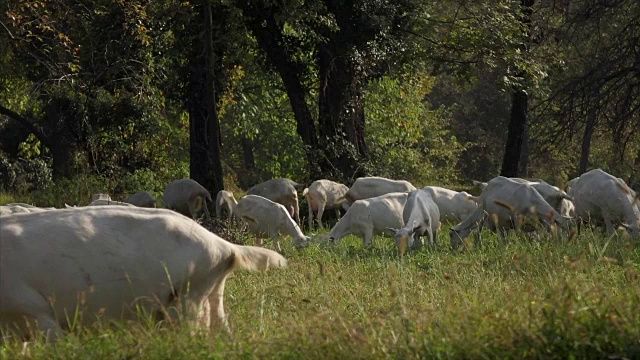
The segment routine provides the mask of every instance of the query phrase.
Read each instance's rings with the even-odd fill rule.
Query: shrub
[[[9,159],[5,154],[0,153],[0,187],[3,191],[12,192],[22,195],[26,194],[31,191],[38,189],[43,190],[48,188],[52,183],[52,171],[48,160],[41,158],[25,159],[21,158],[14,160]]]

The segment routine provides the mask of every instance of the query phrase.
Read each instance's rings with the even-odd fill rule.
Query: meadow
[[[236,271],[226,284],[225,305],[233,332],[196,333],[182,326],[145,321],[119,324],[99,324],[89,327],[76,327],[54,346],[39,339],[25,345],[17,340],[0,345],[0,359],[214,359],[249,358],[272,359],[497,358],[640,358],[640,268],[640,253],[636,242],[621,235],[608,237],[598,230],[587,229],[569,241],[559,242],[549,239],[535,242],[511,233],[505,244],[486,230],[482,235],[482,246],[460,251],[450,250],[447,231],[440,231],[439,247],[409,252],[402,258],[389,238],[376,237],[372,250],[363,249],[362,239],[350,236],[334,246],[313,245],[301,251],[291,248],[288,241],[283,241],[285,254],[291,263],[287,269],[255,273]]]

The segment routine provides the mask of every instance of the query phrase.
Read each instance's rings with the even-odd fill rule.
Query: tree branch
[[[49,142],[48,138],[40,128],[39,128],[31,121],[17,113],[1,105],[0,106],[0,115],[3,115],[17,122],[28,130],[32,132],[35,136],[47,146]]]
[[[9,29],[4,23],[5,22],[0,21],[0,23],[2,26],[6,31],[13,41],[14,39],[15,41],[15,37],[14,36]]]

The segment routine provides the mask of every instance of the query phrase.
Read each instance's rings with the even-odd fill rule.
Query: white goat
[[[21,206],[15,205],[6,205],[4,206],[0,206],[0,216],[4,216],[16,214],[21,213],[31,213],[30,208],[26,208]]]
[[[567,228],[571,219],[560,215],[554,208],[550,206],[535,188],[531,185],[503,177],[497,177],[488,182],[478,200],[479,208],[463,221],[450,229],[451,246],[455,247],[463,241],[475,227],[480,232],[485,225],[491,230],[500,234],[505,231],[511,229],[520,230],[525,222],[536,223],[542,223],[549,231],[554,224]]]
[[[297,189],[300,185],[292,180],[284,178],[275,179],[269,180],[251,187],[246,193],[250,195],[257,195],[283,205],[288,211],[297,224],[300,224],[299,205],[298,200]]]
[[[567,183],[565,187],[565,191],[570,195],[571,195],[572,189],[575,184],[579,179],[579,177],[576,177],[567,182]]]
[[[564,216],[567,217],[575,218],[576,217],[575,206],[573,202],[571,200],[563,199],[560,206],[559,213]]]
[[[634,192],[628,187],[624,181],[609,174],[600,169],[594,169],[580,176],[570,189],[574,198],[575,210],[577,217],[582,220],[592,220],[596,222],[603,221],[606,227],[607,233],[611,234],[615,233],[615,226],[620,225],[626,228],[633,237],[640,237],[640,212],[636,204],[637,198]]]
[[[232,203],[237,205],[237,201],[234,197],[232,192],[226,190],[222,190],[218,192],[216,197],[215,208],[217,218],[221,220],[223,210],[228,214],[229,218],[233,217],[233,213],[232,209],[233,207]]]
[[[393,180],[381,177],[362,177],[357,179],[349,189],[345,195],[345,197],[349,205],[358,200],[371,198],[394,192],[409,192],[417,189],[410,183],[404,180]]]
[[[440,225],[440,213],[437,205],[429,193],[423,190],[416,190],[409,193],[403,211],[403,215],[404,227],[399,229],[388,229],[394,232],[394,239],[402,255],[406,248],[420,248],[425,244],[421,237],[427,234],[430,245],[437,246],[437,236]]]
[[[92,197],[91,201],[100,200],[106,200],[110,201],[112,200],[108,193],[97,193],[95,194],[93,194]]]
[[[165,187],[163,197],[163,204],[165,208],[170,209],[195,219],[199,212],[203,210],[207,221],[210,217],[207,205],[207,200],[212,201],[210,193],[201,185],[194,180],[185,178],[185,179],[176,180],[170,183]]]
[[[138,207],[142,207],[155,208],[156,206],[156,200],[152,194],[146,191],[141,191],[131,195],[124,200],[125,203],[128,203]]]
[[[473,198],[468,192],[459,192],[440,187],[432,186],[428,186],[421,189],[430,194],[433,200],[438,207],[441,221],[459,222],[463,220],[473,212],[478,206],[475,201],[471,200]]]
[[[313,226],[313,214],[317,212],[317,220],[320,227],[323,227],[322,218],[324,211],[334,209],[338,219],[340,212],[340,207],[347,211],[348,207],[344,196],[349,189],[346,185],[324,179],[315,181],[307,188],[303,189],[303,195],[307,199],[309,211],[309,219],[308,217],[309,230],[311,230]]]
[[[175,315],[176,309],[184,309],[186,317],[178,316],[175,320],[184,319],[207,330],[210,326],[211,317],[228,330],[227,318],[223,306],[223,295],[226,278],[234,269],[265,270],[270,267],[286,267],[286,259],[272,251],[255,247],[235,245],[220,238],[186,217],[165,209],[129,208],[115,206],[102,209],[83,207],[17,215],[3,218],[0,224],[0,254],[12,254],[0,260],[0,328],[15,330],[18,336],[30,335],[34,329],[45,331],[49,340],[54,340],[68,329],[70,316],[82,323],[90,323],[96,320],[137,320],[140,313],[155,315],[157,320]],[[78,311],[82,312],[81,316],[73,317]]]
[[[57,208],[53,207],[38,207],[30,204],[22,203],[9,203],[4,206],[19,206],[28,209],[30,209],[30,212],[34,212],[46,210],[54,210]]]
[[[315,240],[303,234],[298,224],[295,223],[287,210],[283,205],[257,195],[247,195],[237,202],[232,194],[223,194],[223,197],[227,197],[226,202],[231,205],[231,213],[247,222],[249,231],[254,234],[259,238],[269,238],[273,240],[274,245],[278,252],[282,252],[278,239],[278,235],[292,236],[293,240],[292,245],[299,247],[304,247]]]
[[[117,206],[125,206],[131,207],[135,206],[129,203],[111,200],[99,199],[91,202],[88,206],[110,206],[114,205]]]
[[[369,249],[372,245],[372,239],[374,234],[383,234],[392,238],[395,232],[388,229],[398,229],[404,227],[403,212],[408,196],[408,192],[395,192],[376,197],[355,201],[349,208],[346,213],[330,231],[325,238],[334,242],[338,242],[341,238],[350,234],[356,235],[364,239],[364,246]]]
[[[510,178],[499,176],[491,180],[495,183],[507,182],[508,181],[516,182],[530,185],[537,191],[538,191],[548,204],[552,206],[557,212],[569,212],[570,205],[566,204],[565,200],[572,201],[572,197],[564,191],[557,187],[549,184],[543,180],[537,179],[528,180],[514,177]],[[473,181],[473,183],[483,189],[487,186],[487,183]]]

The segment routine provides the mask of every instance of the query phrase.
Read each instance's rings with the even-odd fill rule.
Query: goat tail
[[[260,247],[236,245],[234,249],[234,258],[233,267],[251,271],[265,271],[270,268],[283,268],[287,266],[287,260],[280,254],[274,251]]]

